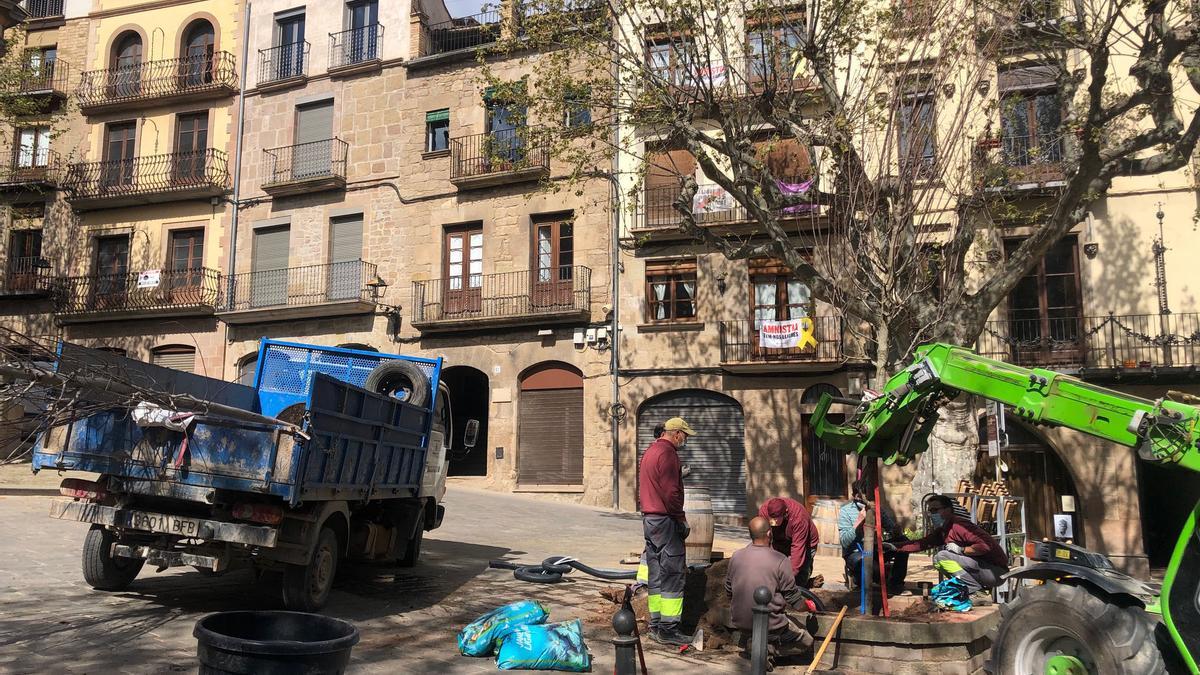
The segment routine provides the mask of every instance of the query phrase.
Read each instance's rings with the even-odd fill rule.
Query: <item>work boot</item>
[[[690,645],[692,642],[692,636],[684,635],[674,626],[666,628],[660,627],[650,630],[650,638],[660,644],[677,646]]]

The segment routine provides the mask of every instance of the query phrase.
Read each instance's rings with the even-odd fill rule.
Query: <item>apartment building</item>
[[[685,176],[700,184],[692,215],[702,226],[744,241],[763,241],[746,209],[726,197],[689,152],[632,118],[620,131],[634,141],[619,158],[624,182],[620,237],[628,247],[620,286],[622,404],[631,414],[621,423],[621,508],[636,509],[636,456],[648,444],[653,424],[680,413],[702,432],[682,452],[692,471],[684,483],[711,491],[715,511],[734,518],[746,516],[765,498],[782,493],[814,500],[847,497],[853,461],[814,439],[808,418],[820,394],[860,394],[868,371],[855,342],[866,337],[853,318],[823,304],[776,259],[731,260],[680,232],[676,202]],[[1020,364],[1052,368],[1148,398],[1163,397],[1169,388],[1194,392],[1198,322],[1195,269],[1186,262],[1193,253],[1195,174],[1186,170],[1158,176],[1118,179],[1087,221],[1053,247],[996,311],[976,346],[981,353]],[[1051,536],[1054,513],[1072,514],[1075,540],[1108,554],[1122,567],[1141,574],[1164,562],[1188,508],[1170,495],[1200,490],[1195,478],[1140,462],[1133,451],[1068,431],[1027,427],[1009,418],[1003,474],[1014,494],[1025,497],[1027,526],[1031,536]],[[978,31],[1006,31],[1005,43],[976,87],[989,98],[977,107],[991,116],[973,129],[971,160],[957,171],[1005,203],[999,218],[1004,249],[971,264],[985,266],[1003,259],[1037,223],[1025,216],[1065,186],[1064,147],[1075,140],[1061,129],[1066,104],[1040,55],[1022,53],[1023,26],[982,15]],[[695,78],[723,78],[722,95],[753,97],[769,77],[775,87],[798,91],[806,85],[785,58],[789,27],[725,16],[744,38],[728,50],[752,61],[710,66],[694,50],[689,32],[647,22],[641,33],[648,74],[685,95]],[[933,85],[904,96],[895,143],[879,161],[899,172],[932,169],[942,141],[965,131],[939,128],[939,106],[949,118],[957,102],[954,86]],[[758,150],[771,173],[787,186],[829,182],[821,173],[822,149],[774,139]],[[812,250],[826,230],[828,211],[816,205],[778,214],[798,250]],[[760,329],[764,320],[804,319],[813,339],[786,350],[765,346]],[[887,493],[899,515],[908,516],[916,466],[886,469]],[[941,181],[918,181],[918,190],[941,191],[929,221],[955,219],[954,204]],[[979,478],[994,479],[997,469],[981,444]],[[764,140],[772,135],[769,125],[761,124]]]
[[[241,18],[234,3],[93,3],[68,0],[30,0],[24,57],[29,75],[20,85],[26,94],[46,100],[45,116],[32,116],[13,131],[4,195],[11,208],[6,237],[6,280],[13,317],[27,333],[59,337],[179,369],[219,376],[223,368],[223,333],[214,315],[224,257],[223,222],[229,215],[231,130],[235,118]]]
[[[450,474],[485,476],[490,487],[547,493],[566,500],[611,503],[607,334],[600,333],[609,299],[609,184],[591,180],[580,194],[542,190],[563,173],[537,138],[536,126],[554,121],[532,119],[486,86],[476,57],[479,49],[520,25],[514,5],[454,19],[440,2],[366,2],[294,4],[275,0],[252,4],[248,84],[235,265],[217,316],[229,326],[227,378],[250,379],[259,337],[301,340],[355,349],[444,357],[456,421]],[[488,58],[497,76],[515,81],[529,71],[518,54]],[[463,448],[462,427],[468,418],[481,420],[478,446]]]

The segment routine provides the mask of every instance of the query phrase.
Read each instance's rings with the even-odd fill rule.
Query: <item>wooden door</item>
[[[534,259],[532,303],[537,308],[556,308],[569,309],[574,307],[573,220],[558,218],[534,223]]]
[[[204,232],[203,228],[176,230],[171,232],[168,259],[167,284],[172,302],[182,304],[200,304],[203,298],[203,254]]]
[[[173,181],[180,186],[197,185],[204,181],[206,174],[206,157],[208,125],[208,112],[198,112],[178,115],[176,119],[175,154],[173,162]]]
[[[100,237],[96,239],[95,277],[93,286],[92,309],[119,309],[124,305],[129,285],[129,236],[118,236]]]
[[[1083,337],[1083,321],[1075,237],[1067,237],[1050,248],[1038,265],[1019,281],[1008,296],[1008,315],[1011,353],[1017,364],[1031,366],[1084,365],[1087,347]],[[1020,240],[1007,240],[1005,244],[1006,253],[1011,254],[1020,244]]]
[[[104,160],[101,172],[101,186],[105,189],[114,190],[134,185],[136,121],[109,123],[105,131]]]
[[[203,86],[212,83],[215,48],[215,34],[212,25],[206,21],[201,20],[192,24],[185,38],[182,63],[180,65],[180,75],[182,88],[190,88]]]
[[[277,53],[275,79],[285,79],[302,75],[304,68],[305,14],[298,14],[279,19],[277,23]]]
[[[37,288],[37,276],[41,259],[42,237],[42,230],[38,229],[31,230],[17,230],[12,232],[10,238],[8,276],[8,290],[33,290]]]
[[[120,38],[113,51],[113,66],[108,82],[107,93],[110,98],[132,98],[140,95],[142,91],[142,53],[143,45],[139,35],[131,31]]]
[[[357,63],[378,58],[377,43],[378,6],[377,0],[362,0],[348,5],[349,19],[350,26],[349,63]]]
[[[444,280],[443,316],[450,317],[468,315],[480,312],[482,308],[482,291],[483,281],[482,268],[483,246],[483,233],[481,223],[446,230],[444,244],[443,276]]]

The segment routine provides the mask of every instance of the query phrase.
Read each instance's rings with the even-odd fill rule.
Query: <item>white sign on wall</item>
[[[137,288],[143,289],[158,288],[161,282],[161,270],[147,270],[141,272],[138,277]]]

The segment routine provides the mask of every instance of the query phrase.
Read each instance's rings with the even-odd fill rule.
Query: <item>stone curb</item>
[[[0,496],[60,496],[59,488],[26,487],[0,486]]]

